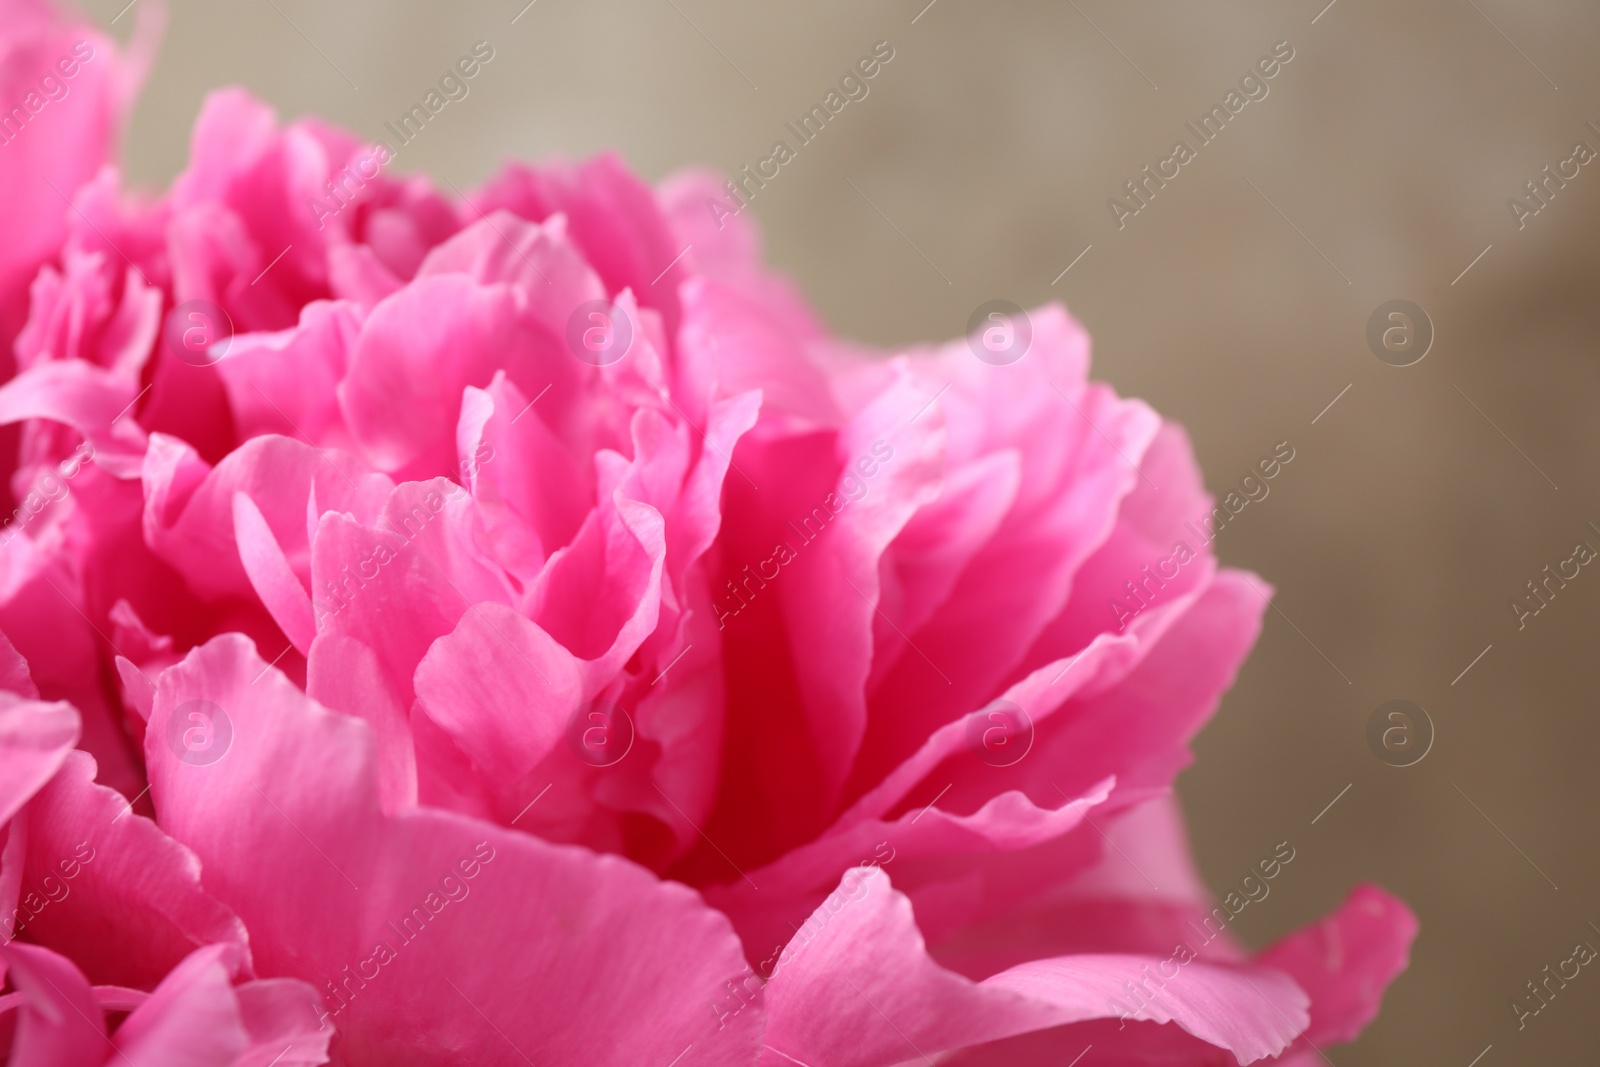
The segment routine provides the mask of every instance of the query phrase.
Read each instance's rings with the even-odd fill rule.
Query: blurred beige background
[[[506,158],[615,149],[651,179],[693,162],[732,171],[754,162],[879,39],[893,44],[894,61],[754,202],[774,264],[793,275],[837,330],[886,345],[957,335],[983,300],[1065,301],[1096,338],[1096,374],[1187,426],[1215,491],[1286,439],[1297,458],[1217,541],[1224,560],[1259,571],[1279,589],[1262,641],[1181,778],[1204,874],[1220,888],[1284,838],[1304,857],[1238,925],[1257,946],[1333,906],[1356,880],[1375,879],[1412,902],[1424,924],[1412,964],[1363,1040],[1330,1053],[1337,1065],[1426,1064],[1483,1066],[1593,1064],[1600,1041],[1600,976],[1585,972],[1520,1033],[1508,1002],[1582,938],[1600,948],[1600,877],[1596,630],[1600,620],[1600,574],[1585,570],[1521,632],[1507,601],[1583,538],[1600,549],[1600,426],[1589,414],[1599,393],[1600,164],[1586,166],[1520,231],[1506,201],[1581,140],[1600,150],[1600,9],[1590,0],[1307,0],[1168,3],[770,0],[486,0],[449,3],[174,0],[164,52],[131,127],[127,165],[135,181],[163,185],[184,163],[189,127],[207,88],[242,82],[290,117],[312,111],[374,139],[478,38],[491,42],[497,57],[398,160],[466,187]],[[1119,231],[1105,202],[1178,139],[1280,40],[1295,56],[1230,125]],[[1364,739],[1369,714],[1395,696],[1420,702],[1438,730],[1426,759],[1404,770],[1381,763]],[[1437,328],[1431,352],[1407,369],[1382,364],[1364,341],[1368,315],[1393,297],[1420,303]],[[121,0],[88,0],[89,13],[124,36],[134,19]]]

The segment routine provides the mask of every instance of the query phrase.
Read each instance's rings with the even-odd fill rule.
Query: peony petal
[[[797,426],[836,426],[841,418],[825,377],[806,357],[803,346],[806,337],[790,334],[788,317],[777,318],[770,307],[751,301],[745,294],[703,277],[689,280],[682,288],[684,322],[677,341],[684,361],[680,391],[692,397],[725,396],[760,390],[765,412],[791,420]]]
[[[119,418],[137,398],[138,390],[135,384],[88,362],[47,360],[0,386],[0,425],[38,419],[56,422],[80,432],[92,447],[95,461],[120,476],[138,469],[136,455],[144,449],[145,433],[132,418]]]
[[[43,947],[17,942],[0,945],[0,959],[7,965],[9,977],[19,994],[18,1014],[8,1067],[101,1067],[115,1052],[106,1035],[103,1020],[89,983],[71,961]]]
[[[1032,848],[1062,839],[1082,826],[1091,809],[1104,803],[1115,783],[1107,779],[1089,793],[1053,808],[1038,807],[1020,792],[1003,792],[969,815],[958,815],[933,807],[907,813],[894,820],[864,820],[834,831],[741,879],[704,889],[707,900],[728,914],[755,955],[776,942],[780,947],[828,895],[843,873],[859,865],[893,865],[898,889],[918,907],[920,929],[928,936],[950,920],[940,920],[941,912],[994,911],[982,898],[981,882],[993,859],[1003,858],[1003,866],[1045,867]],[[1063,866],[1050,863],[1051,877],[1061,878]]]
[[[741,213],[730,217],[721,178],[703,170],[690,170],[667,176],[658,186],[657,197],[681,247],[693,248],[683,261],[696,274],[708,276],[726,286],[737,289],[743,298],[762,307],[765,318],[780,323],[783,334],[804,344],[822,336],[822,325],[790,280],[775,276],[762,263],[760,233]]]
[[[1374,885],[1358,885],[1332,915],[1304,929],[1291,933],[1260,953],[1256,962],[1288,973],[1312,997],[1311,1022],[1302,1040],[1311,1046],[1352,1041],[1377,1016],[1386,987],[1409,965],[1409,951],[1419,929],[1416,917],[1404,903]]]
[[[619,457],[601,454],[601,504],[591,514],[570,545],[554,554],[529,594],[531,616],[545,630],[584,662],[586,695],[593,695],[613,678],[656,627],[661,600],[661,583],[666,551],[664,521],[656,508],[625,496],[621,483],[626,474]]]
[[[444,274],[464,274],[485,285],[505,284],[522,291],[535,318],[553,335],[563,335],[572,310],[585,302],[605,298],[606,289],[568,239],[566,219],[558,214],[542,224],[530,223],[503,209],[483,217],[431,251],[416,272],[418,278]]]
[[[118,1028],[115,1038],[119,1054],[112,1062],[144,1067],[213,1067],[234,1062],[248,1047],[248,1039],[230,981],[231,963],[237,965],[236,954],[228,945],[196,950],[174,968]]]
[[[324,512],[312,548],[313,607],[320,634],[339,633],[353,638],[376,654],[400,708],[411,707],[413,673],[433,641],[454,629],[461,616],[475,603],[512,601],[513,593],[507,578],[477,548],[470,496],[458,485],[442,478],[426,482],[407,482],[396,488],[370,526],[347,514]]]
[[[239,536],[234,523],[236,494],[248,496],[286,560],[302,581],[310,581],[309,550],[305,538],[305,511],[308,494],[313,491],[324,510],[348,511],[370,520],[394,486],[384,475],[362,471],[350,457],[328,452],[286,437],[268,436],[250,439],[210,471],[192,451],[169,438],[159,437],[145,460],[144,538],[153,551],[185,578],[194,591],[207,598],[242,596],[255,599],[255,589],[240,557]],[[253,551],[261,548],[258,528],[249,543]],[[274,600],[282,599],[282,592],[273,587]],[[265,565],[258,556],[252,565]],[[291,612],[290,625],[299,624]]]
[[[892,888],[882,870],[856,875],[812,917],[786,949],[766,990],[770,1022],[764,1040],[768,1048],[786,1058],[833,1067],[877,1067],[1066,1023],[1113,1017],[1172,1023],[1210,1043],[1233,1051],[1241,1064],[1281,1052],[1304,1027],[1306,997],[1287,977],[1269,970],[1253,971],[1190,961],[1162,986],[1135,1000],[1127,990],[1166,958],[1123,955],[1066,956],[1030,962],[974,984],[928,960],[907,899]]]
[[[65,702],[47,703],[11,692],[0,693],[0,827],[10,821],[28,800],[50,781],[68,757],[79,737],[79,714]]]
[[[462,482],[471,489],[495,547],[496,556],[524,582],[533,583],[551,553],[571,543],[595,503],[595,481],[592,463],[582,462],[551,431],[534,405],[539,398],[530,401],[500,372],[485,390],[466,388],[457,435],[458,454],[464,474]]]
[[[247,934],[235,916],[200,886],[200,865],[192,853],[133,810],[119,793],[93,782],[94,762],[86,753],[73,753],[62,769],[29,804],[25,813],[28,835],[24,886],[36,887],[51,900],[26,925],[27,938],[69,956],[94,982],[148,989],[196,947],[210,943],[246,944]],[[165,737],[148,739],[165,747]]]
[[[313,1067],[329,1062],[328,1047],[334,1036],[333,1028],[319,1022],[322,1011],[320,999],[312,986],[293,979],[265,979],[246,982],[234,988],[242,1018],[250,1040],[250,1048],[232,1067]]]
[[[32,700],[37,700],[40,695],[33,681],[26,661],[4,633],[0,631],[0,692],[9,693]],[[4,809],[0,807],[0,824],[5,821]],[[0,779],[7,777],[0,774]]]
[[[760,491],[741,478],[729,482],[722,574],[727,592],[716,589],[718,624],[724,631],[730,705],[764,707],[763,713],[731,719],[721,795],[739,798],[716,811],[707,832],[739,861],[764,863],[790,844],[816,834],[835,810],[859,747],[872,730],[864,687],[871,668],[871,638],[878,616],[879,562],[886,547],[918,509],[936,497],[945,465],[943,425],[937,411],[922,412],[932,391],[904,372],[837,434],[813,434],[771,442],[753,440],[737,460]],[[717,861],[701,849],[709,867]]]
[[[311,599],[295,574],[260,510],[251,498],[239,491],[233,498],[233,525],[241,563],[252,586],[287,638],[302,655],[308,655],[315,631]]]
[[[348,438],[334,392],[346,372],[350,352],[361,329],[362,315],[352,304],[317,301],[302,308],[296,327],[274,333],[237,334],[229,343],[225,355],[214,365],[226,391],[235,426],[241,438],[276,433],[326,445],[348,447]]]
[[[922,628],[908,635],[922,655],[901,658],[872,695],[872,721],[855,778],[859,788],[874,781],[911,752],[927,732],[982,704],[1020,668],[1033,669],[1022,655],[1067,601],[1077,569],[1112,532],[1118,504],[1140,479],[1133,467],[1155,434],[1160,419],[1139,401],[1121,401],[1104,388],[1050,379],[1034,369],[1021,376],[1004,375],[1005,388],[976,389],[962,381],[937,401],[968,438],[975,423],[995,440],[983,444],[1017,451],[1023,459],[1019,495],[996,533],[968,563],[944,604]],[[1035,346],[1070,347],[1081,328],[1059,315],[1034,315]],[[976,443],[953,436],[950,460],[959,462]],[[957,358],[975,364],[963,344]],[[1007,369],[1020,371],[1032,365],[1026,360]],[[962,409],[981,404],[982,414]]]
[[[1215,571],[1206,520],[1213,499],[1206,492],[1187,437],[1181,427],[1164,423],[1140,460],[1140,479],[1120,505],[1113,534],[1083,565],[1074,579],[1071,596],[1061,614],[1042,631],[1028,657],[1031,662],[1071,655],[1101,631],[1144,633],[1155,638],[1173,613],[1162,610],[1189,593],[1206,585]]]
[[[69,198],[111,158],[122,120],[131,104],[134,72],[125,68],[114,43],[88,25],[69,21],[60,8],[35,0],[20,0],[5,7],[5,48],[0,61],[0,98],[22,113],[21,121],[8,111],[12,124],[0,165],[0,227],[7,236],[0,260],[0,348],[7,352],[25,311],[28,281],[66,237],[71,210]],[[31,94],[45,106],[38,94],[38,78],[65,56],[77,61],[71,92],[50,103],[47,115],[21,104]]]
[[[948,472],[937,498],[917,511],[885,553],[882,564],[882,612],[874,624],[872,674],[867,683],[869,691],[877,689],[891,669],[906,655],[917,655],[904,634],[917,632],[949,597],[966,566],[995,533],[1016,500],[1021,478],[1021,459],[1015,451],[1008,450],[984,456]]]
[[[350,356],[349,370],[338,391],[340,405],[361,454],[376,468],[410,477],[427,477],[454,471],[454,436],[464,387],[488,385],[496,370],[504,370],[524,392],[534,396],[556,377],[569,382],[576,378],[578,364],[554,337],[531,320],[515,289],[505,284],[482,285],[461,274],[442,274],[419,279],[372,310]]]
[[[372,736],[364,723],[322,710],[261,661],[242,637],[215,638],[162,676],[147,746],[153,794],[164,824],[203,858],[209,886],[238,911],[252,931],[252,947],[260,973],[300,977],[321,986],[348,1064],[513,1062],[512,1049],[532,1062],[634,1065],[641,1063],[748,1064],[759,1047],[764,1015],[758,1004],[719,1022],[706,1006],[744,972],[737,939],[723,918],[685,887],[661,882],[624,860],[557,846],[467,818],[420,807],[385,816],[378,807]],[[227,709],[233,728],[232,748],[210,767],[182,763],[154,739],[178,703],[205,698]],[[257,876],[264,861],[279,873],[268,882]]]
[[[464,615],[453,632],[435,641],[416,670],[415,687],[421,707],[495,785],[505,786],[528,772],[558,744],[583,696],[583,673],[575,657],[537,625],[504,605],[480,604]],[[518,710],[514,717],[504,712],[512,707]]]
[[[641,303],[663,310],[669,329],[677,329],[677,283],[684,271],[672,261],[680,253],[650,191],[614,154],[606,153],[574,166],[559,164],[535,168],[513,162],[471,197],[470,211],[475,215],[503,208],[535,222],[563,213],[573,240],[613,294],[629,289],[640,295]]]
[[[385,812],[417,803],[418,789],[417,758],[405,705],[410,699],[397,692],[372,649],[345,633],[330,631],[317,636],[308,655],[306,695],[324,706],[365,720],[372,728],[376,739],[380,796]]]

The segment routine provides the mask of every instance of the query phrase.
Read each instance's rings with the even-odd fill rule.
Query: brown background
[[[1239,917],[1243,936],[1259,945],[1335,905],[1354,881],[1373,878],[1411,901],[1424,923],[1412,964],[1364,1039],[1330,1054],[1338,1065],[1415,1064],[1508,1064],[1593,1064],[1600,1039],[1600,974],[1587,970],[1519,1034],[1508,1001],[1600,922],[1593,635],[1600,617],[1600,568],[1588,568],[1520,633],[1507,600],[1600,524],[1596,271],[1600,162],[1589,166],[1520,232],[1505,201],[1581,138],[1600,150],[1600,11],[1591,0],[1341,0],[1030,3],[965,0],[777,3],[773,0],[538,0],[512,25],[524,0],[437,3],[173,2],[165,50],[131,128],[127,166],[135,181],[164,184],[183,164],[191,122],[207,88],[240,81],[290,116],[314,111],[373,139],[478,38],[498,56],[399,159],[465,187],[509,156],[581,155],[612,146],[651,179],[694,161],[731,171],[755,161],[878,39],[893,43],[895,60],[755,201],[775,266],[792,273],[838,331],[886,345],[958,335],[979,302],[1064,300],[1096,337],[1096,374],[1187,426],[1215,491],[1286,439],[1297,458],[1218,540],[1221,555],[1277,584],[1277,612],[1181,781],[1204,874],[1221,888],[1286,838],[1299,854],[1268,898]],[[1119,233],[1105,203],[1282,39],[1297,53],[1257,101]],[[1374,707],[1393,696],[1418,700],[1438,727],[1435,747],[1418,766],[1395,770],[1369,752],[1363,730]],[[1363,339],[1369,313],[1397,296],[1426,307],[1438,336],[1423,362],[1400,370],[1378,362]],[[108,26],[126,0],[90,0],[90,15]]]

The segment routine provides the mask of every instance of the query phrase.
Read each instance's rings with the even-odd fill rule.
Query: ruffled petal
[[[762,1064],[780,1064],[783,1057],[833,1067],[879,1067],[1040,1029],[1105,1018],[1171,1023],[1211,1044],[1232,1051],[1242,1065],[1283,1051],[1305,1027],[1307,997],[1286,975],[1268,969],[1250,970],[1191,961],[1163,982],[1148,977],[1166,958],[1125,955],[1066,956],[1029,962],[976,983],[941,968],[927,957],[908,900],[891,887],[884,871],[851,872],[785,950],[766,992],[770,1021],[764,1041],[771,1053]]]

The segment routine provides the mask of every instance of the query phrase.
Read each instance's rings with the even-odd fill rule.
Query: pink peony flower
[[[1211,510],[1182,429],[1088,378],[1088,336],[1059,306],[1027,315],[1020,359],[979,360],[971,343],[875,354],[830,338],[789,285],[766,272],[750,225],[707,213],[717,180],[687,172],[651,190],[613,158],[507,169],[462,201],[380,169],[386,153],[312,120],[287,126],[240,90],[206,103],[187,170],[159,200],[128,196],[99,164],[109,130],[74,118],[90,160],[52,212],[0,201],[42,228],[14,378],[0,388],[0,421],[21,426],[11,486],[20,508],[0,552],[0,914],[10,917],[0,1029],[15,1064],[734,1064],[1061,1063],[1092,1043],[1104,1064],[1302,1063],[1370,1022],[1417,929],[1402,902],[1362,886],[1329,918],[1253,955],[1228,930],[1245,898],[1215,904],[1195,873],[1170,785],[1258,631],[1267,593],[1250,575],[1222,568],[1188,526]],[[1287,842],[1259,870],[1258,887],[1294,858]],[[1107,610],[1132,582],[1142,608]]]

